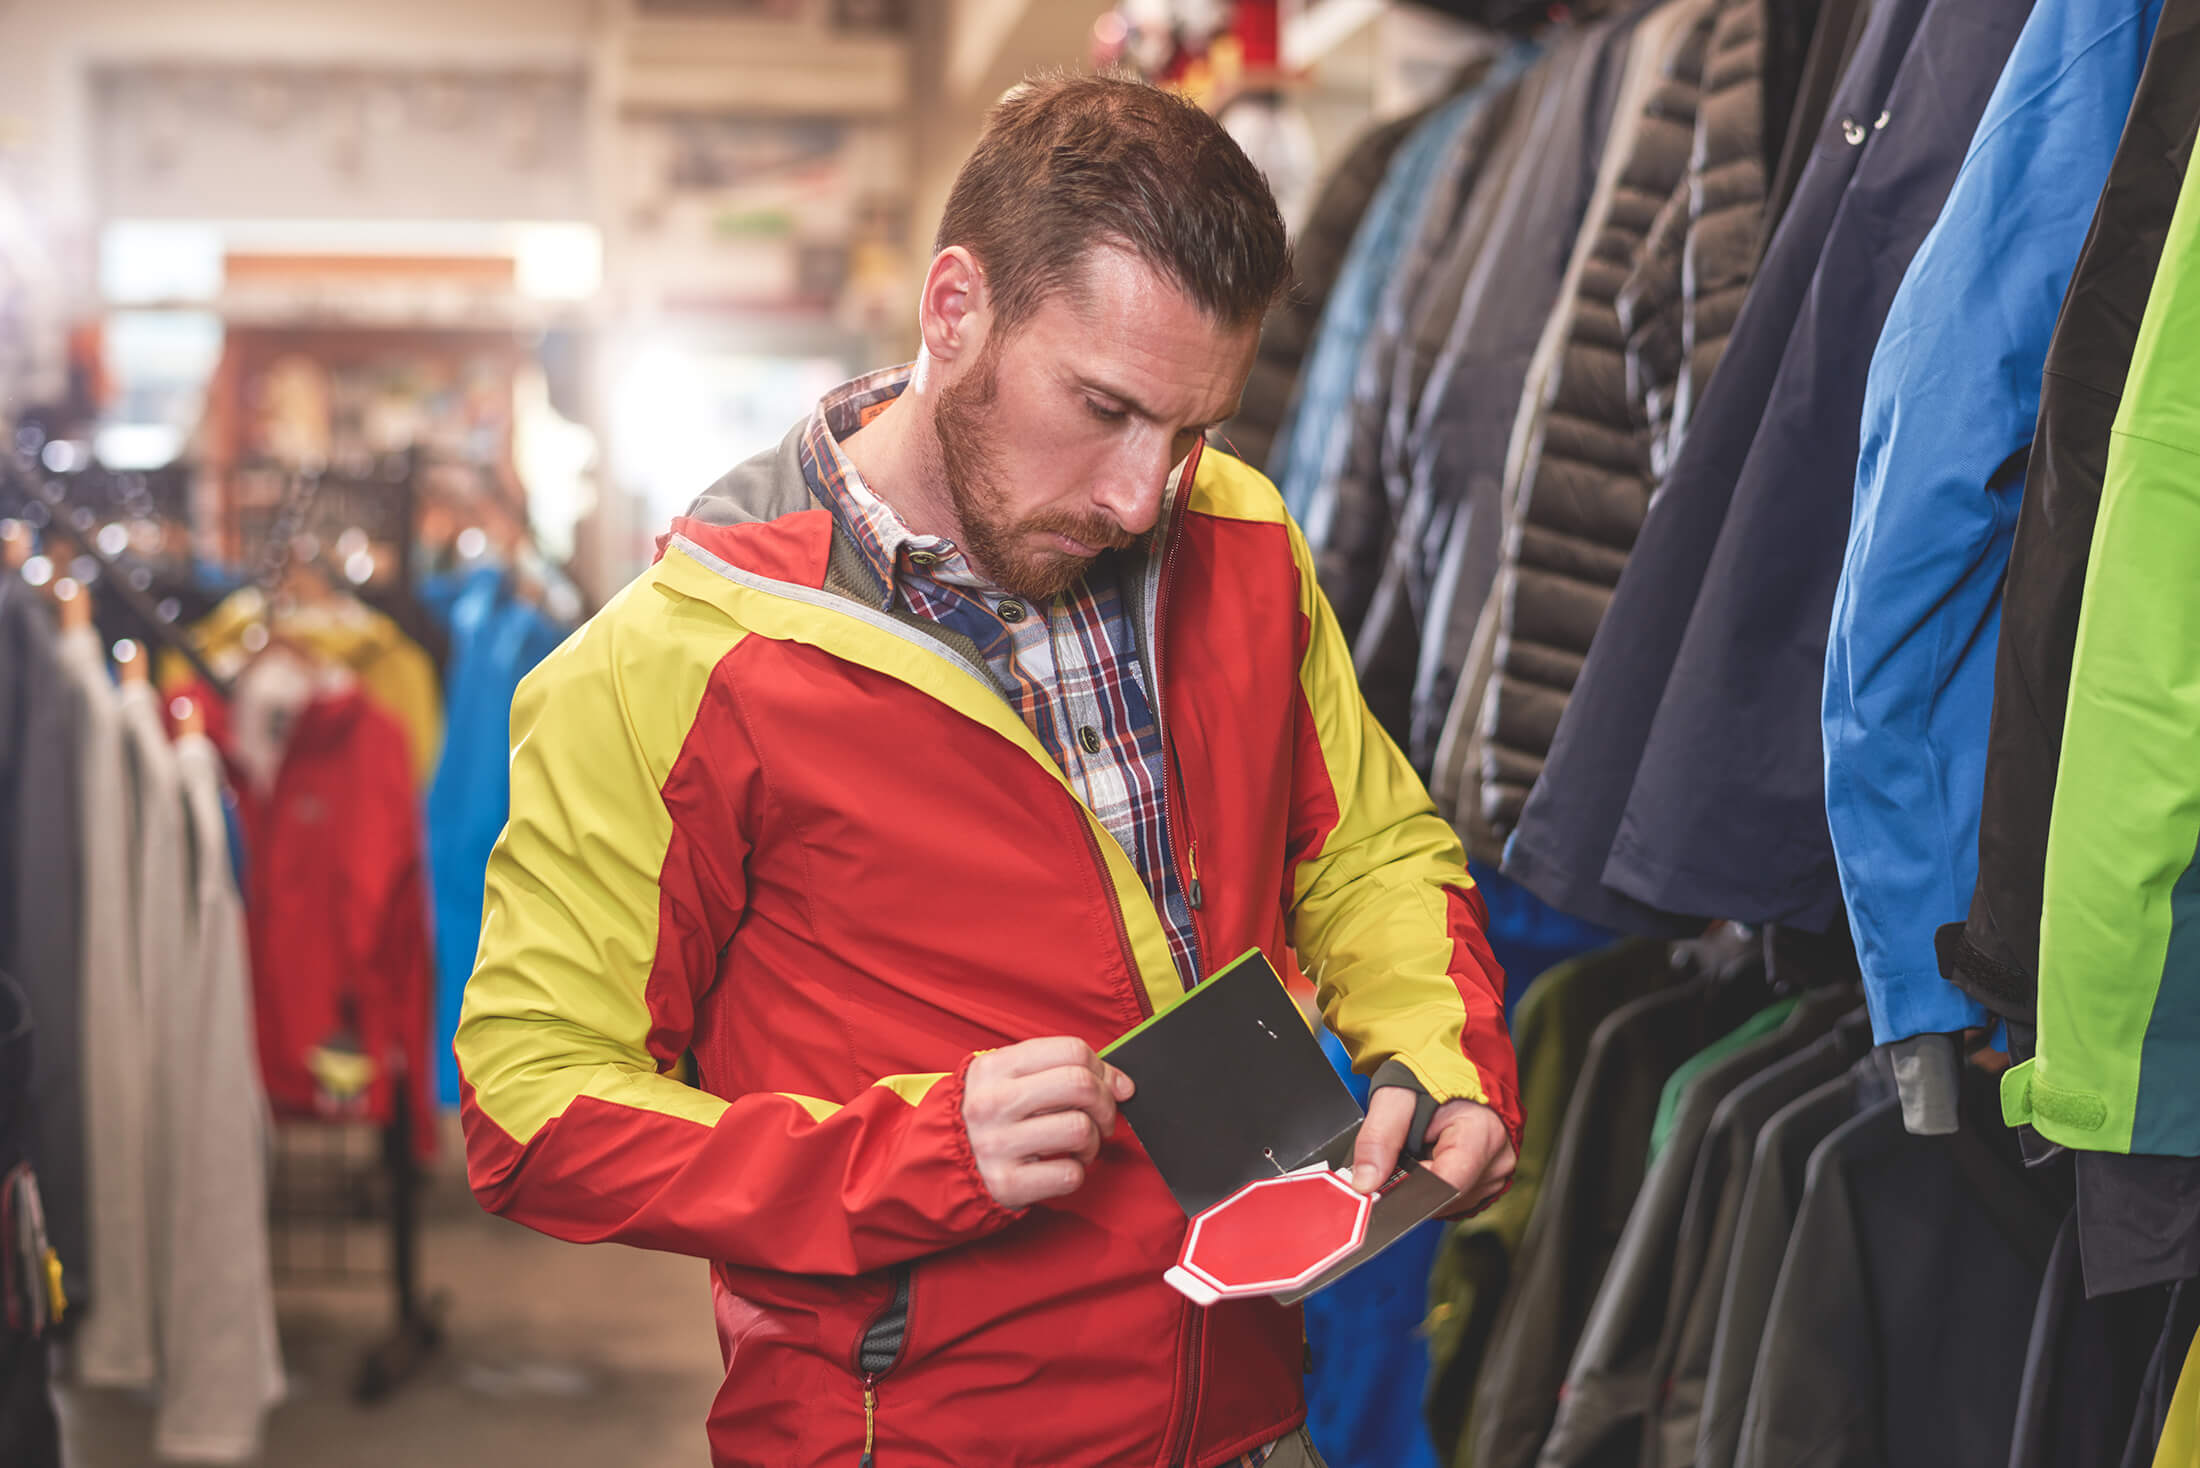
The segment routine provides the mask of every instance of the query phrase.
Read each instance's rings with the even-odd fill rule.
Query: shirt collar
[[[915,534],[892,507],[866,485],[841,445],[843,441],[877,416],[908,387],[915,366],[912,362],[858,376],[827,393],[813,409],[800,446],[800,462],[812,493],[826,506],[878,576],[883,587],[882,609],[890,609],[903,577],[916,574],[978,587],[985,585],[954,543],[942,537]],[[1182,469],[1172,473],[1158,525],[1143,542],[1148,551],[1163,544],[1180,496]]]
[[[856,377],[829,392],[813,409],[800,448],[801,467],[813,493],[825,505],[876,573],[884,589],[882,608],[891,608],[901,576],[926,564],[908,560],[912,554],[934,557],[934,564],[959,556],[956,546],[940,537],[915,535],[892,507],[870,490],[840,444],[897,399],[909,384],[914,364],[904,364]]]

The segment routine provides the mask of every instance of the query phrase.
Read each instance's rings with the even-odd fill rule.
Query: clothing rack
[[[297,1282],[351,1284],[383,1274],[381,1267],[354,1265],[350,1248],[352,1225],[379,1215],[387,1225],[388,1275],[394,1305],[390,1332],[362,1353],[352,1380],[352,1398],[364,1406],[386,1400],[418,1374],[442,1344],[446,1297],[423,1292],[419,1276],[419,1238],[422,1177],[411,1139],[415,1121],[409,1086],[394,1086],[392,1116],[375,1133],[371,1160],[349,1144],[356,1133],[337,1133],[337,1146],[306,1150],[277,1141],[269,1207],[278,1225],[273,1261],[279,1278]],[[320,1225],[318,1242],[308,1246],[298,1235],[311,1225]],[[378,1196],[368,1180],[378,1170],[384,1187]],[[327,1131],[319,1122],[296,1125]]]
[[[79,550],[100,568],[99,591],[113,595],[162,640],[163,645],[181,654],[204,681],[226,698],[230,691],[227,681],[217,675],[190,640],[146,593],[150,578],[143,568],[128,565],[126,555],[110,555],[97,544],[97,513],[90,507],[77,503],[67,478],[40,475],[23,462],[20,450],[11,450],[0,462],[10,482],[19,514],[37,530],[58,523],[76,540]]]
[[[419,1277],[421,1172],[411,1144],[415,1120],[409,1087],[398,1086],[389,1122],[375,1129],[374,1154],[367,1167],[382,1174],[383,1188],[361,1187],[360,1171],[346,1153],[323,1151],[305,1163],[278,1144],[269,1210],[278,1224],[327,1226],[318,1260],[305,1263],[298,1248],[277,1248],[275,1265],[284,1278],[346,1282],[375,1277],[385,1269],[352,1267],[344,1243],[348,1227],[363,1217],[381,1216],[388,1225],[388,1273],[395,1316],[390,1333],[363,1353],[351,1386],[354,1399],[365,1405],[386,1399],[418,1373],[442,1342],[442,1299],[424,1295]],[[147,593],[151,575],[125,554],[111,555],[97,544],[102,514],[67,476],[41,474],[14,448],[0,458],[1,503],[36,530],[59,529],[99,567],[98,592],[114,596],[225,700],[233,686],[213,670],[184,631]],[[323,494],[324,475],[299,473],[289,485],[253,572],[262,593],[271,593],[294,558],[294,538],[306,527]],[[412,476],[409,464],[401,485],[405,525],[411,521]],[[160,514],[150,496],[134,496],[134,512]],[[318,1170],[311,1163],[326,1160],[333,1164]]]

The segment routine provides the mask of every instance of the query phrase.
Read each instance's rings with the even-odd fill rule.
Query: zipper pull
[[[863,1379],[863,1389],[865,1420],[865,1433],[863,1449],[859,1462],[859,1468],[875,1468],[875,1413],[876,1409],[875,1386],[876,1377],[868,1376]]]
[[[1197,843],[1195,839],[1188,845],[1188,859],[1189,879],[1188,902],[1191,909],[1198,910],[1202,907],[1202,889],[1197,870]]]

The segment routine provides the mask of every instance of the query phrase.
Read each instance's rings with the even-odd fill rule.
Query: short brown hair
[[[1124,249],[1166,275],[1213,319],[1232,325],[1258,320],[1287,286],[1291,275],[1285,227],[1265,178],[1217,122],[1193,103],[1139,82],[1108,76],[1049,75],[1025,82],[995,105],[975,149],[957,176],[942,215],[934,252],[962,245],[980,262],[997,318],[1010,327],[1027,316],[1052,292],[1071,284],[1090,249],[1108,244]]]

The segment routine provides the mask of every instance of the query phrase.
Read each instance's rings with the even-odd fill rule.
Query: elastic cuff
[[[1028,1209],[1007,1209],[993,1197],[978,1167],[963,1117],[967,1072],[977,1055],[966,1056],[944,1085],[936,1088],[934,1094],[942,1094],[942,1104],[950,1106],[954,1123],[949,1129],[953,1151],[969,1186],[987,1214],[986,1226],[1002,1225],[1022,1218]]]

